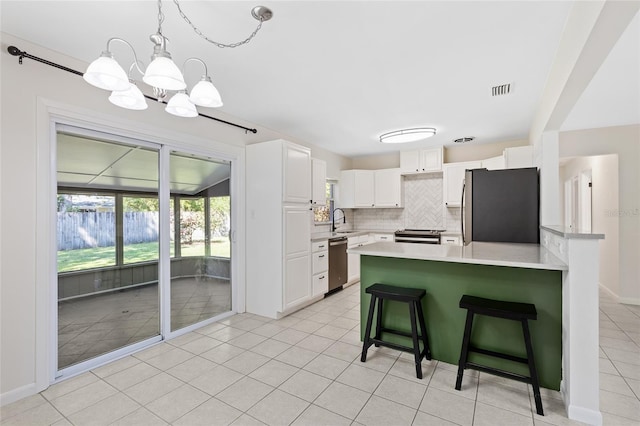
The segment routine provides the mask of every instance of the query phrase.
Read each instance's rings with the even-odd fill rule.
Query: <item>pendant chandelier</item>
[[[131,44],[125,40],[117,37],[110,38],[107,42],[106,50],[102,52],[101,56],[90,64],[83,76],[84,80],[93,86],[112,92],[109,98],[110,102],[120,107],[133,110],[142,110],[147,108],[145,97],[130,75],[135,70],[142,75],[142,81],[153,88],[153,92],[158,101],[163,102],[168,98],[168,92],[177,92],[168,100],[165,110],[171,114],[183,117],[197,117],[198,113],[196,106],[207,107],[221,107],[223,103],[220,94],[213,84],[205,62],[198,58],[189,58],[184,62],[182,72],[175,63],[166,48],[167,39],[162,32],[164,17],[162,10],[162,0],[158,0],[158,28],[156,33],[151,35],[150,39],[154,46],[150,64],[143,70],[144,64],[138,60],[135,50]],[[173,0],[181,16],[193,29],[199,35],[207,41],[221,48],[227,47],[232,48],[246,44],[254,38],[264,22],[272,18],[271,10],[263,6],[254,7],[251,12],[253,17],[260,22],[251,35],[242,41],[231,44],[225,44],[213,41],[203,34],[182,11],[178,0]],[[134,60],[127,73],[115,59],[110,49],[111,42],[125,43],[133,52]],[[204,73],[199,82],[192,87],[189,94],[183,75],[184,67],[191,61],[200,63],[204,68]]]

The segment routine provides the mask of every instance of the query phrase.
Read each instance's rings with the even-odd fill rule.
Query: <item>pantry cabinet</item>
[[[311,156],[308,148],[282,140],[276,140],[246,146],[246,308],[248,312],[272,318],[279,318],[300,308],[313,301],[312,291],[311,224]]]

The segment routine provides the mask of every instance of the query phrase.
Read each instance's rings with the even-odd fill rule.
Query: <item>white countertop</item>
[[[564,238],[571,239],[604,239],[606,235],[588,232],[584,232],[579,230],[574,230],[568,227],[560,226],[541,226],[541,229],[548,231],[554,234]]]
[[[347,250],[347,253],[374,256],[426,260],[487,265],[528,268],[533,269],[556,270],[567,270],[568,266],[541,245],[534,244],[498,243],[473,242],[466,246],[440,245],[386,242],[379,242]]]
[[[317,232],[311,234],[311,241],[318,241],[331,238],[342,237],[350,237],[364,235],[372,233],[387,234],[394,234],[395,230],[345,230],[347,231],[329,232],[331,231]]]

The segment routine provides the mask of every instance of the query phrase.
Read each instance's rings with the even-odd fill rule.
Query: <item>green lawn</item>
[[[115,246],[61,251],[57,252],[58,272],[66,272],[110,266],[115,266]],[[132,244],[124,247],[124,263],[128,264],[146,261],[154,260],[158,258],[158,242],[152,242],[150,243]],[[230,257],[230,243],[228,238],[222,238],[211,241],[211,256],[222,257]],[[183,244],[181,247],[181,253],[182,257],[196,256],[203,256],[205,252],[205,246],[203,242],[197,242],[190,244]],[[174,247],[172,243],[170,251],[172,258],[174,255]]]

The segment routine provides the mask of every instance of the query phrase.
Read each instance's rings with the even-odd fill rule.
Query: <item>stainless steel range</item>
[[[421,244],[441,244],[441,233],[444,230],[436,230],[414,229],[405,229],[396,231],[394,241],[397,242],[420,243]]]

